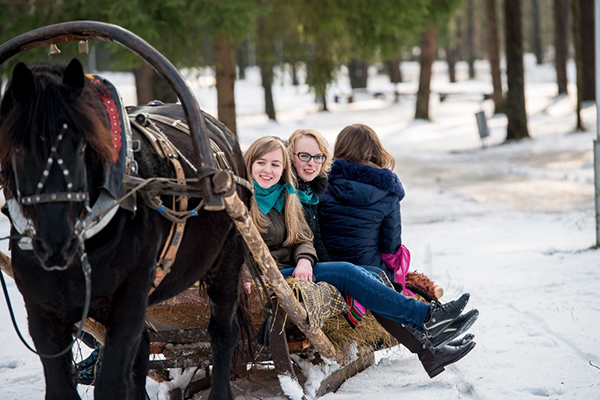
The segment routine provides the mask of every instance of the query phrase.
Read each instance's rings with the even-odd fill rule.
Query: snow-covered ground
[[[572,133],[575,122],[573,96],[555,98],[554,70],[550,65],[537,66],[527,57],[526,93],[531,140],[500,146],[505,136],[506,118],[498,114],[488,120],[491,135],[482,149],[474,114],[483,109],[490,118],[491,103],[478,100],[482,93],[492,91],[485,63],[478,63],[478,80],[465,80],[465,65],[459,65],[459,83],[448,84],[444,64],[436,63],[430,114],[433,122],[413,121],[414,96],[404,96],[395,104],[391,95],[393,87],[383,76],[373,76],[368,91],[388,93],[386,100],[360,93],[353,104],[329,102],[330,112],[321,114],[305,87],[292,87],[285,78],[275,83],[274,92],[279,122],[269,122],[262,112],[263,97],[257,72],[249,69],[247,79],[236,83],[239,138],[244,149],[256,138],[266,134],[287,137],[298,127],[317,128],[333,143],[338,132],[347,124],[361,122],[373,126],[397,161],[396,169],[408,193],[402,203],[403,240],[413,254],[413,269],[427,274],[446,290],[445,299],[452,299],[467,291],[472,294],[469,306],[479,308],[481,315],[472,329],[478,344],[473,352],[433,380],[428,378],[417,358],[402,347],[378,355],[379,363],[346,382],[337,392],[322,397],[329,400],[410,398],[415,399],[600,399],[600,307],[595,299],[600,281],[600,253],[590,249],[595,244],[593,154],[595,107],[583,109],[584,120],[590,132]],[[38,358],[23,347],[12,328],[4,302],[0,300],[0,400],[44,398],[43,372]],[[261,376],[234,383],[234,391],[239,399],[284,399],[274,377]],[[216,93],[209,75],[190,81],[203,109],[216,115]],[[111,73],[110,78],[120,87],[127,105],[135,102],[131,76]],[[397,86],[401,93],[415,93],[417,65],[403,64],[406,82]],[[20,325],[25,330],[26,320],[21,300],[12,280],[7,281]],[[164,399],[165,388],[149,380],[148,389],[152,399]],[[330,94],[349,92],[347,80],[343,75]],[[437,92],[462,93],[441,103]],[[8,220],[0,218],[0,238],[8,233]],[[92,389],[81,387],[81,394],[92,399]],[[6,241],[0,243],[0,250],[6,252]],[[195,399],[206,398],[206,393],[196,395]]]

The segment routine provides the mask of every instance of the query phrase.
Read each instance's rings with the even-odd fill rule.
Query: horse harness
[[[22,207],[41,203],[64,202],[84,202],[86,212],[77,219],[75,228],[83,246],[83,241],[92,237],[106,227],[120,208],[135,212],[134,194],[138,191],[146,204],[172,222],[169,234],[156,264],[156,274],[152,292],[169,272],[176,258],[185,229],[186,220],[196,215],[204,203],[202,199],[194,209],[188,210],[189,197],[202,197],[200,188],[187,183],[198,183],[198,178],[185,178],[182,162],[197,174],[208,175],[219,170],[227,171],[236,183],[254,192],[250,182],[236,175],[224,152],[213,140],[209,138],[216,168],[207,171],[197,168],[175,147],[157,123],[173,127],[186,134],[190,134],[189,126],[180,120],[153,113],[128,113],[115,87],[108,81],[97,76],[87,76],[91,81],[102,89],[100,96],[109,118],[111,139],[113,143],[113,167],[106,172],[105,183],[98,198],[91,208],[87,185],[80,191],[75,192],[69,171],[64,165],[60,152],[60,144],[69,127],[64,124],[51,147],[51,152],[34,193],[21,194],[16,176],[16,165],[15,154],[12,159],[16,185],[16,198],[10,196],[6,201],[7,213],[13,226],[21,236],[17,244],[23,250],[32,250],[31,241],[36,232],[32,222],[24,213]],[[135,125],[160,157],[168,161],[175,175],[175,179],[159,177],[144,179],[137,176],[137,164],[133,156],[135,142],[132,137],[130,125]],[[60,168],[67,190],[60,192],[41,193],[51,169],[55,163]],[[173,208],[165,207],[159,195],[173,195]],[[204,118],[211,130],[222,131],[210,118]]]
[[[193,210],[188,210],[189,196],[184,193],[173,195],[173,208],[165,207],[160,197],[159,193],[151,191],[141,191],[142,198],[147,205],[172,222],[171,229],[156,265],[155,279],[150,294],[154,291],[170,271],[178,252],[185,229],[185,225],[188,218],[197,215],[198,210],[203,206],[203,199]],[[155,152],[162,158],[167,160],[175,174],[176,184],[186,186],[186,181],[182,161],[196,173],[198,169],[186,158],[168,138],[156,122],[175,128],[184,133],[190,134],[189,126],[180,120],[157,114],[145,113],[129,114],[130,123],[137,128],[152,146]],[[252,191],[252,185],[246,180],[236,175],[224,153],[215,142],[209,138],[211,148],[217,168],[230,173],[235,183],[243,186]]]
[[[156,272],[151,294],[169,272],[176,258],[185,229],[185,224],[188,218],[195,216],[203,205],[202,199],[195,208],[188,210],[189,197],[200,197],[199,188],[187,185],[188,182],[197,182],[197,178],[185,179],[182,161],[196,173],[198,169],[178,150],[156,123],[160,123],[171,126],[187,134],[191,133],[188,126],[180,120],[156,114],[128,114],[129,122],[138,128],[141,133],[148,141],[159,156],[167,160],[175,174],[176,178],[157,178],[143,179],[133,175],[137,169],[133,160],[126,163],[132,165],[122,177],[123,185],[129,187],[125,194],[116,200],[104,191],[90,210],[86,187],[83,192],[71,192],[72,186],[68,169],[63,168],[59,147],[64,131],[69,128],[64,126],[52,147],[52,151],[34,194],[24,195],[17,189],[17,198],[9,198],[6,203],[12,224],[21,236],[18,246],[25,250],[31,250],[31,238],[36,232],[30,220],[25,216],[21,207],[25,205],[53,202],[84,202],[89,215],[77,221],[76,228],[83,239],[88,239],[104,228],[110,221],[120,206],[127,202],[138,191],[146,204],[172,222],[169,234],[156,264]],[[235,183],[253,191],[252,185],[247,180],[236,175],[224,153],[211,138],[210,144],[217,169],[230,173]],[[44,187],[48,172],[54,162],[60,166],[67,185],[68,192],[39,193]],[[173,194],[173,208],[165,207],[161,199],[160,194]]]

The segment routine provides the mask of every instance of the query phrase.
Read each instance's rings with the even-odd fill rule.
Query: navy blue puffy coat
[[[340,158],[333,163],[329,178],[329,187],[319,200],[319,218],[322,240],[332,260],[337,261],[347,261],[357,265],[369,265],[379,267],[388,273],[389,278],[393,280],[393,275],[387,268],[381,257],[381,253],[395,253],[401,245],[401,226],[400,203],[405,193],[401,183],[395,173],[388,169],[382,169],[368,165],[348,162]]]

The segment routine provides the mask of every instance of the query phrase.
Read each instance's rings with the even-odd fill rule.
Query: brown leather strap
[[[169,235],[166,241],[156,266],[156,271],[153,286],[150,291],[150,294],[155,290],[165,277],[169,273],[177,255],[185,229],[185,222],[173,223],[171,227]],[[175,172],[179,184],[185,184],[185,175],[181,164],[177,158],[177,155],[168,142],[161,139],[156,140],[158,146],[163,152],[168,159]],[[173,196],[173,208],[177,207],[177,211],[187,211],[189,196]]]

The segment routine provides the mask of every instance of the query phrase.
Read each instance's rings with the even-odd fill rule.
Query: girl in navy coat
[[[388,267],[383,257],[391,258],[400,257],[402,241],[400,202],[406,193],[397,175],[392,171],[395,165],[395,161],[392,155],[386,151],[374,130],[368,126],[361,124],[353,124],[342,129],[337,138],[334,149],[334,161],[328,176],[330,185],[319,201],[319,217],[321,238],[329,255],[333,261],[344,261],[358,265],[378,267],[385,272],[392,282],[397,282],[396,276],[402,276]],[[453,335],[458,335],[464,332],[474,323],[478,316],[478,310],[472,310],[458,318],[447,330],[445,340],[431,340],[435,346],[441,346]]]
[[[345,127],[338,136],[334,150],[334,160],[329,177],[329,188],[320,200],[319,210],[323,242],[332,259],[351,262],[360,265],[377,266],[387,273],[390,280],[395,281],[394,276],[382,259],[382,254],[395,254],[401,246],[401,224],[400,201],[404,198],[405,192],[400,180],[392,170],[395,165],[395,160],[383,147],[374,131],[366,125],[356,124]]]

